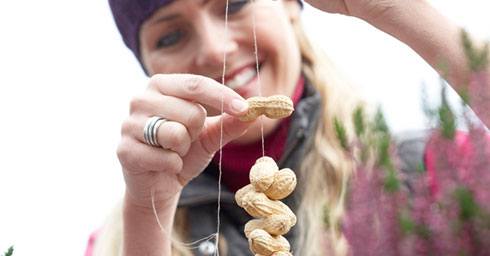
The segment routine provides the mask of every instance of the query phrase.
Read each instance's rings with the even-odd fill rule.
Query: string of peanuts
[[[245,210],[250,215],[255,218],[246,223],[244,230],[246,237],[248,238],[250,249],[256,256],[292,256],[289,242],[283,237],[296,223],[296,217],[289,207],[280,201],[292,193],[296,186],[297,182],[296,175],[291,169],[287,168],[280,170],[274,160],[266,155],[256,160],[250,171],[250,183],[236,192],[235,197],[237,204]],[[263,114],[270,118],[283,118],[289,116],[293,111],[293,103],[289,97],[281,95],[266,97],[253,97],[246,100],[249,102],[249,110],[247,114],[240,119],[244,121],[251,121]]]
[[[262,157],[258,159],[250,172],[250,184],[237,191],[235,198],[238,205],[243,208],[252,216],[257,219],[250,220],[245,226],[245,234],[249,241],[250,250],[257,256],[292,256],[289,243],[282,235],[286,234],[296,223],[296,217],[289,207],[280,201],[292,193],[296,186],[296,177],[293,171],[287,168],[280,170],[272,158],[265,156],[263,123],[261,119]],[[243,121],[252,121],[262,115],[276,119],[288,117],[294,111],[293,103],[289,97],[281,95],[262,97],[262,93],[258,56],[258,48],[256,34],[255,13],[253,13],[253,25],[254,53],[256,62],[257,80],[259,87],[259,96],[247,99],[249,106],[248,112],[239,119]],[[216,248],[219,248],[220,204],[221,180],[223,123],[221,121],[219,160],[219,182],[216,242]],[[226,50],[224,54],[222,82],[224,84],[224,77],[226,70]],[[229,2],[226,0],[225,35],[227,31],[228,8]],[[224,99],[222,94],[221,105],[221,113],[223,114]],[[219,249],[214,254],[219,256]]]

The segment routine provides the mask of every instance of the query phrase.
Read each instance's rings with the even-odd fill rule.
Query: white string
[[[220,205],[221,197],[221,190],[222,168],[222,157],[223,151],[222,153],[223,141],[223,125],[224,103],[224,91],[222,91],[221,96],[221,110],[220,131],[219,154],[219,162],[218,189],[217,212],[217,221],[216,232],[215,247],[215,251],[214,255],[219,256],[219,243],[220,217],[221,203]],[[226,65],[226,56],[227,58],[226,52],[227,52],[226,48],[228,29],[228,14],[229,0],[226,0],[225,14],[224,29],[223,62],[222,79],[222,84],[225,85]]]
[[[154,190],[152,190],[151,193],[151,200],[153,212],[156,219],[158,225],[162,233],[166,235],[170,240],[170,241],[174,243],[179,244],[189,249],[195,249],[200,247],[198,246],[193,246],[193,245],[203,241],[208,241],[212,239],[217,235],[214,233],[206,237],[200,239],[193,242],[188,243],[184,243],[180,241],[174,240],[169,232],[165,229],[161,223],[155,206],[154,197]]]
[[[256,32],[256,20],[255,13],[256,12],[252,11],[252,24],[253,34],[254,50],[256,65],[257,80],[259,88],[259,96],[262,96],[262,90],[260,76],[259,67],[258,52],[258,48]],[[261,140],[262,152],[262,156],[265,156],[265,151],[264,134],[264,130],[263,119],[261,116],[260,120],[261,128]],[[255,6],[255,0],[252,0],[252,1]]]

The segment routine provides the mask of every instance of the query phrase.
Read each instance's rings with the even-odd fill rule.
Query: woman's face
[[[226,0],[177,0],[159,10],[143,24],[140,33],[141,54],[143,63],[150,74],[165,73],[188,73],[197,74],[209,77],[221,82],[224,54],[226,54],[226,67],[225,84],[233,89],[243,97],[247,98],[261,94],[265,96],[279,94],[291,96],[300,74],[300,52],[291,23],[298,18],[300,8],[296,0],[279,1],[265,0],[256,0],[254,4],[251,0],[229,0],[228,15],[228,31],[225,38],[224,23]],[[257,139],[260,134],[260,125],[254,124],[249,130],[238,142],[249,142]],[[255,14],[256,32],[260,78],[260,86],[257,78],[252,26],[253,22],[253,14]],[[278,121],[264,118],[264,133],[271,133]],[[219,111],[207,108],[209,115],[215,115]]]

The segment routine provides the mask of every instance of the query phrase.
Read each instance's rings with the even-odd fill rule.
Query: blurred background
[[[128,104],[131,97],[145,89],[147,79],[132,54],[123,44],[111,16],[107,1],[86,0],[82,1],[52,0],[42,1],[0,1],[0,246],[0,255],[11,245],[15,246],[15,255],[83,255],[89,234],[100,226],[110,211],[123,195],[124,184],[115,151],[120,137],[120,124],[128,113]],[[363,90],[367,98],[383,107],[392,129],[396,132],[424,128],[427,122],[421,110],[421,86],[425,83],[432,103],[436,103],[439,97],[440,83],[437,74],[407,46],[357,19],[322,13],[306,5],[303,16],[306,29],[316,43],[320,44],[344,74]],[[490,2],[486,0],[432,0],[433,4],[443,13],[481,39],[490,39]]]

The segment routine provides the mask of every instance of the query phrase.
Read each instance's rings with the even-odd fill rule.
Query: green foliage
[[[329,229],[331,226],[329,218],[329,209],[327,205],[324,205],[323,216],[323,224],[325,225],[326,229]]]
[[[412,218],[406,213],[401,213],[398,219],[399,223],[401,229],[404,234],[410,234],[414,232],[416,227],[416,224]]]
[[[408,213],[401,213],[398,218],[398,222],[401,230],[405,235],[415,234],[418,236],[426,239],[430,237],[431,233],[431,231],[426,226],[418,224]]]
[[[389,134],[389,129],[383,114],[382,111],[383,110],[379,107],[376,112],[374,119],[374,125],[373,127],[374,131],[386,134]]]
[[[11,256],[13,255],[14,247],[12,246],[10,246],[7,251],[2,255],[5,256]]]
[[[385,191],[390,192],[388,193],[393,193],[399,190],[400,186],[400,182],[396,174],[396,171],[393,166],[393,168],[387,169],[386,172],[386,176],[384,180],[384,187]]]
[[[488,61],[489,51],[489,46],[487,42],[481,49],[476,48],[470,38],[468,34],[465,30],[461,30],[461,39],[465,55],[468,62],[468,66],[472,72],[476,72],[484,70],[488,66],[489,60]]]
[[[448,139],[453,139],[455,135],[456,131],[456,117],[454,113],[451,108],[447,99],[446,86],[443,86],[441,92],[441,104],[438,110],[440,128],[443,136]]]
[[[364,134],[365,128],[365,120],[364,111],[362,106],[358,106],[355,110],[353,115],[353,119],[355,130],[356,135],[359,137],[360,137]]]
[[[420,174],[423,173],[425,173],[426,169],[426,167],[423,161],[421,161],[417,164],[416,168],[416,172]]]
[[[467,65],[470,70],[475,73],[486,70],[489,64],[489,57],[490,47],[488,42],[483,45],[483,47],[479,48],[475,47],[468,34],[465,30],[461,30],[461,40],[465,56],[467,61]],[[463,101],[463,105],[468,105],[470,101],[469,85],[463,85],[458,88],[458,93]]]
[[[334,125],[337,138],[339,140],[341,147],[345,150],[349,150],[346,131],[344,124],[337,118],[334,118]]]
[[[475,201],[472,193],[467,189],[463,187],[462,187],[455,189],[455,196],[459,206],[460,212],[459,211],[459,216],[462,221],[467,221],[471,219],[477,215],[479,210],[478,204]]]
[[[391,161],[389,149],[390,149],[390,145],[391,141],[389,136],[382,135],[378,140],[377,145],[378,159],[378,163],[385,168],[390,166]]]
[[[400,186],[400,182],[397,176],[395,166],[392,160],[390,151],[391,145],[391,137],[389,129],[381,109],[379,107],[376,113],[372,124],[377,140],[374,144],[377,146],[378,158],[378,163],[385,172],[384,181],[384,190],[390,193],[393,193],[399,190]]]
[[[444,80],[441,77],[441,102],[438,108],[431,108],[430,105],[425,87],[422,88],[422,107],[423,111],[427,117],[432,122],[436,122],[444,138],[453,139],[455,135],[457,126],[457,118],[449,103],[447,96],[447,86]],[[469,103],[469,97],[467,92],[464,89],[459,92],[463,100],[463,106]]]
[[[425,239],[429,239],[431,236],[431,231],[428,226],[422,225],[416,225],[415,228],[415,233],[420,237]]]
[[[469,105],[470,101],[470,96],[469,92],[468,87],[463,87],[458,89],[458,94],[461,98],[463,107]]]

